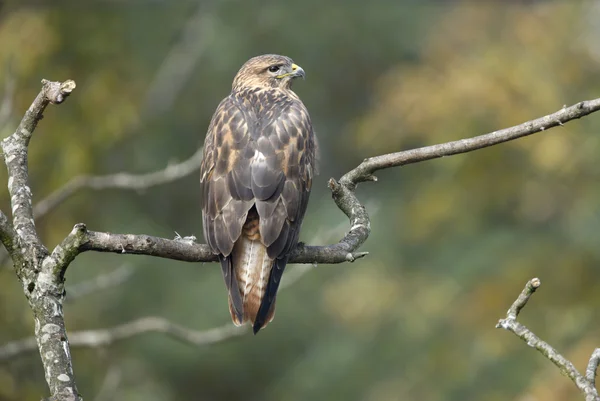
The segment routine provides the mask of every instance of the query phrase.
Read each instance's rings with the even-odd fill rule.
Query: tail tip
[[[260,322],[256,321],[253,325],[252,330],[253,328],[253,334],[255,335],[264,327]]]

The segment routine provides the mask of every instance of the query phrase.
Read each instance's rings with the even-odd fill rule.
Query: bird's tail
[[[269,323],[274,318],[275,304],[275,298],[261,309],[269,281],[270,274],[275,261],[267,255],[267,248],[262,244],[259,231],[259,218],[254,207],[249,213],[240,237],[235,244],[231,256],[231,267],[233,271],[232,279],[237,280],[241,301],[241,305],[236,305],[236,300],[234,294],[229,295],[229,308],[234,324],[241,325],[247,322],[251,322],[255,333]]]

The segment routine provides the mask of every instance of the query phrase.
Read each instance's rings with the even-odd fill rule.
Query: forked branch
[[[531,296],[541,286],[541,281],[537,278],[532,278],[525,286],[525,287],[508,311],[506,319],[500,319],[496,327],[511,331],[530,346],[537,350],[558,367],[562,374],[570,378],[584,395],[586,401],[600,401],[600,397],[595,386],[595,377],[600,359],[600,347],[593,352],[587,367],[585,376],[580,373],[573,364],[550,345],[542,340],[526,327],[517,321],[517,317],[522,309],[527,303]]]
[[[61,104],[75,88],[75,82],[69,80],[62,83],[42,80],[42,89],[27,111],[15,132],[1,142],[4,160],[8,170],[8,187],[11,198],[12,225],[3,213],[0,217],[0,238],[12,258],[16,273],[34,316],[36,342],[44,367],[45,377],[54,401],[79,401],[81,398],[76,387],[66,329],[62,309],[62,303],[64,296],[64,274],[67,266],[59,261],[55,254],[51,255],[41,241],[36,230],[32,207],[32,192],[29,186],[28,161],[28,146],[34,131],[46,108],[50,103]]]

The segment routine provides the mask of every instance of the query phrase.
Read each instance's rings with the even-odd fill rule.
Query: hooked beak
[[[304,70],[299,66],[296,64],[292,64],[292,72],[290,75],[290,76],[295,77],[302,77],[304,80],[306,75]]]

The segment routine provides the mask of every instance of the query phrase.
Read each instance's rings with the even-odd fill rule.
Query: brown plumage
[[[273,319],[277,290],[290,253],[297,244],[302,221],[308,202],[313,176],[316,172],[316,142],[309,115],[303,103],[291,89],[292,80],[305,72],[288,57],[276,55],[263,55],[251,59],[242,66],[234,79],[231,94],[221,102],[212,118],[204,144],[204,156],[201,168],[202,207],[204,236],[214,253],[219,255],[225,281],[229,294],[229,307],[233,322],[238,325],[251,321],[255,334]]]

